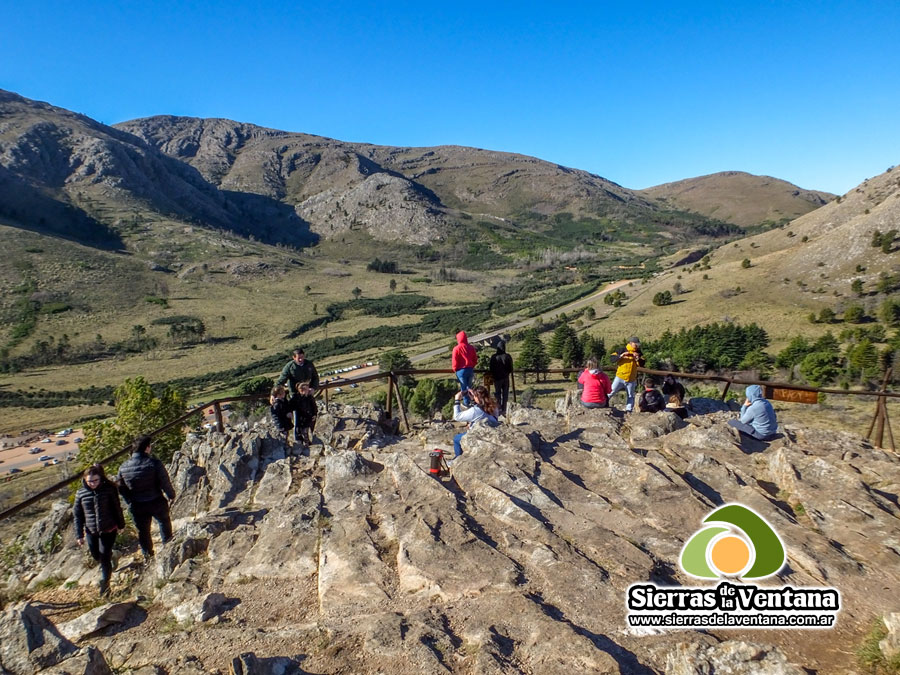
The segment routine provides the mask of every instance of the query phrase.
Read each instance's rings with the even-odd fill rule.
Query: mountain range
[[[628,235],[640,240],[686,240],[741,232],[740,228],[808,212],[831,197],[774,180],[723,174],[641,191],[633,191],[594,174],[521,155],[457,146],[406,148],[344,142],[301,133],[286,132],[228,120],[158,116],[106,126],[82,115],[0,90],[0,214],[22,227],[51,232],[86,242],[121,246],[131,230],[168,219],[228,231],[266,243],[303,246],[356,233],[376,241],[397,242],[419,247],[483,240],[485,226],[527,247],[587,245]],[[780,204],[763,212],[741,207],[742,202],[759,202],[777,192]]]

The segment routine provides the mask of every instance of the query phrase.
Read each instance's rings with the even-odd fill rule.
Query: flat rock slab
[[[112,603],[98,607],[74,619],[61,624],[57,627],[61,634],[73,642],[79,642],[86,637],[95,633],[109,626],[124,622],[129,612],[136,606],[136,602],[127,602],[123,603]]]

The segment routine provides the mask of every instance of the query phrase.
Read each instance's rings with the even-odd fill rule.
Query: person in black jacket
[[[649,412],[654,413],[659,412],[665,409],[666,402],[661,392],[655,388],[656,383],[654,379],[648,376],[645,380],[644,385],[644,390],[641,395],[638,402],[638,407],[641,412]]]
[[[76,492],[73,511],[77,542],[80,547],[86,540],[92,558],[100,563],[101,577],[99,584],[100,594],[106,596],[109,592],[109,582],[112,570],[112,553],[118,530],[125,529],[125,521],[116,486],[106,477],[103,467],[95,463],[83,473],[82,485]]]
[[[270,398],[270,413],[277,429],[286,436],[294,426],[291,420],[291,415],[292,405],[286,399],[286,389],[283,385],[279,385],[272,388]]]
[[[498,407],[498,415],[505,415],[508,401],[510,378],[513,368],[513,361],[511,356],[505,352],[506,343],[501,340],[496,346],[496,353],[490,357],[489,370],[493,379],[495,396]]]
[[[304,349],[299,347],[292,351],[292,360],[285,365],[274,385],[287,385],[292,397],[294,396],[299,382],[307,382],[314,395],[319,386],[319,378],[317,370],[312,361],[306,359]],[[294,418],[294,440],[302,442],[296,406],[294,406],[295,413]]]
[[[297,386],[296,393],[292,401],[295,412],[296,427],[294,432],[299,434],[300,441],[308,447],[311,443],[311,433],[315,426],[318,410],[316,402],[308,382],[300,382]]]
[[[140,546],[146,560],[153,556],[154,552],[150,528],[152,518],[157,521],[160,531],[162,542],[166,543],[172,536],[172,527],[169,512],[169,500],[174,500],[175,494],[168,473],[160,460],[150,456],[151,440],[149,436],[142,436],[135,440],[131,457],[120,466],[117,478],[120,494],[129,506],[133,519],[138,530]]]

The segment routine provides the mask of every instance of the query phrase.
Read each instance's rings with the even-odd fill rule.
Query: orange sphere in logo
[[[736,574],[744,570],[750,560],[751,553],[748,545],[741,537],[730,535],[719,539],[714,543],[710,552],[710,559],[715,568],[722,573],[727,575]]]

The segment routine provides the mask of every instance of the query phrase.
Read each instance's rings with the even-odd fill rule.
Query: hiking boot
[[[101,598],[109,597],[110,593],[110,589],[109,580],[101,579],[99,583],[99,594]]]

